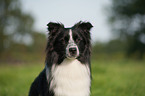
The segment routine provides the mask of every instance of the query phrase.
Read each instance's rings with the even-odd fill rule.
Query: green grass
[[[106,61],[100,60],[98,61],[92,61],[92,78],[93,76],[92,83],[92,95],[90,96],[145,96],[145,62],[133,61]],[[2,64],[0,67],[0,96],[27,96],[28,94],[29,88],[31,84],[34,79],[44,67],[44,66],[43,62],[42,64],[37,64],[29,65],[31,64],[15,65],[6,65]]]
[[[92,73],[93,78],[92,83],[92,96],[145,96],[145,64],[144,62],[130,61],[111,61],[113,62],[107,61],[102,61],[98,62],[96,61],[94,62],[93,60],[92,65]]]
[[[31,84],[34,79],[39,73],[42,69],[43,67],[43,63],[42,65],[38,64],[35,64],[31,65],[27,64],[28,65],[9,65],[3,66],[5,65],[0,66],[0,96],[27,96],[28,94],[29,88]]]

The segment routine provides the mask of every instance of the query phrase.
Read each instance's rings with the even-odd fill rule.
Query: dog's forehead
[[[78,33],[78,31],[71,27],[72,28],[65,28],[66,33],[70,34],[68,33],[72,32],[72,34]]]
[[[63,34],[64,33],[65,34],[69,34],[70,30],[73,30],[70,28],[64,28]]]

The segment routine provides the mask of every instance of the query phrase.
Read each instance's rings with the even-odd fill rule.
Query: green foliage
[[[45,52],[45,48],[47,44],[47,39],[45,34],[42,34],[38,32],[35,32],[32,34],[33,38],[34,41],[32,45],[30,46],[32,51],[35,52],[43,52],[44,53]]]
[[[27,46],[23,44],[18,44],[16,43],[11,45],[13,46],[10,46],[10,49],[1,53],[0,56],[1,60],[0,58],[0,62],[4,62],[12,64],[18,63],[33,62],[40,62],[40,61],[44,62],[45,60],[45,50],[46,42],[47,40],[45,35],[37,32],[33,32],[35,33],[32,33],[33,39],[34,37],[33,43],[34,44],[32,44],[28,46]]]
[[[118,39],[113,39],[115,40],[112,40],[106,43],[101,43],[97,42],[93,45],[92,52],[92,58],[96,60],[97,59],[102,59],[100,60],[105,59],[122,59],[126,56],[124,56],[126,47],[127,46],[126,43],[123,42]]]
[[[132,57],[130,56],[137,55],[135,56],[139,59],[143,59],[145,51],[145,18],[145,10],[144,12],[145,6],[145,1],[141,0],[112,0],[113,4],[112,2],[111,12],[110,23],[112,24],[112,28],[117,37],[121,40],[127,43],[128,45],[126,49],[127,56]]]
[[[98,61],[94,60],[96,61],[92,61],[92,78],[93,76],[92,83],[92,95],[90,96],[145,96],[145,91],[144,93],[145,87],[144,80],[145,82],[145,77],[144,72],[145,74],[145,68],[144,61],[139,61],[141,62],[135,61],[114,61],[108,60],[110,61],[106,61],[100,60]],[[32,82],[35,78],[40,72],[43,69],[44,65],[43,63],[37,63],[29,64],[30,63],[23,65],[7,65],[1,64],[0,67],[0,96],[27,96],[30,86]]]
[[[31,36],[31,32],[33,31],[32,26],[33,28],[33,23],[34,21],[31,15],[26,13],[23,13],[21,9],[21,5],[19,1],[20,0],[0,0],[0,45],[1,43],[0,49],[0,53],[1,53],[7,49],[11,49],[10,48],[13,44],[14,43],[20,43],[20,42],[24,44],[26,43],[26,36],[28,41],[28,36],[30,40]]]
[[[34,21],[33,17],[29,14],[28,13],[24,13],[21,8],[21,4],[20,0],[0,0],[0,59],[1,57],[0,62],[15,63],[13,64],[18,63],[30,62],[35,61],[35,62],[43,60],[44,62],[44,55],[46,43],[46,36],[43,34],[39,32],[34,31],[33,27]]]

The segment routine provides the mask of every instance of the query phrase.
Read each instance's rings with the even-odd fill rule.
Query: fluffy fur
[[[45,59],[46,66],[44,69],[34,81],[31,86],[29,94],[29,96],[88,96],[90,95],[91,79],[90,58],[91,51],[90,34],[90,30],[92,27],[91,23],[87,22],[80,22],[74,25],[73,27],[69,28],[64,28],[64,24],[50,22],[48,25],[48,29],[49,33],[48,41],[46,49],[46,61]]]

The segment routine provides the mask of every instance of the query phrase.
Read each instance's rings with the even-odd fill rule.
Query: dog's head
[[[70,58],[68,59],[80,58],[81,60],[81,56],[85,55],[85,53],[88,53],[89,55],[90,47],[90,32],[89,32],[92,27],[94,27],[90,24],[92,23],[86,22],[80,22],[74,25],[73,27],[69,28],[65,28],[63,24],[50,22],[50,23],[47,24],[49,33],[47,49],[45,50],[52,52],[52,51],[57,53],[59,55],[58,58],[58,59],[61,58]]]

